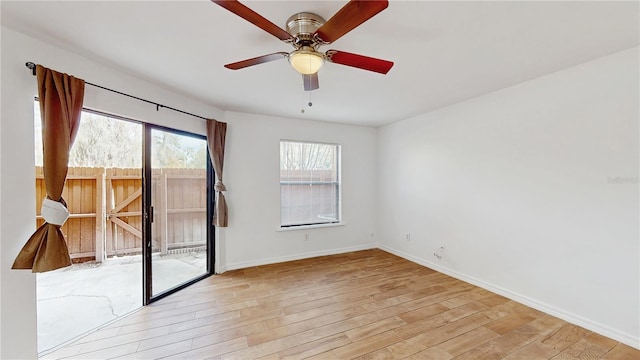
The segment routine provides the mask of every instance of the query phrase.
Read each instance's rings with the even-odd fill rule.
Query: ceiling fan
[[[325,61],[375,72],[385,74],[392,68],[393,62],[337,50],[329,50],[324,53],[318,51],[319,47],[333,42],[388,7],[388,1],[365,1],[351,0],[327,21],[318,15],[310,12],[303,12],[295,14],[288,19],[286,25],[286,31],[236,0],[211,0],[215,3],[266,31],[284,42],[291,44],[294,48],[293,52],[278,52],[236,62],[224,65],[228,69],[236,70],[251,66],[286,58],[288,59],[292,67],[303,76],[304,91],[311,91],[319,88],[318,76],[317,72],[321,68]]]

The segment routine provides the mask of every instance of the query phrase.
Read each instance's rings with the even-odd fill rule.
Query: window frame
[[[335,202],[336,210],[336,220],[325,222],[308,222],[283,225],[282,208],[283,208],[282,195],[282,187],[283,183],[281,174],[279,174],[280,202],[280,213],[279,230],[282,231],[301,229],[329,227],[340,226],[344,225],[342,207],[342,145],[338,143],[315,141],[288,139],[279,139],[279,150],[284,142],[306,144],[312,144],[334,146],[336,153],[336,165],[335,163],[337,181],[328,182],[336,186],[336,198]],[[280,164],[282,160],[281,153],[279,156],[279,171],[281,171]],[[309,185],[313,185],[314,181],[308,181]],[[326,182],[316,182],[319,183],[328,183]]]

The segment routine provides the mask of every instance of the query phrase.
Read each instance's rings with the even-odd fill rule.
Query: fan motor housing
[[[294,44],[298,46],[315,46],[315,40],[313,39],[313,35],[317,29],[321,27],[326,21],[320,16],[316,14],[308,12],[302,12],[293,15],[287,20],[286,27],[287,32],[294,37]]]

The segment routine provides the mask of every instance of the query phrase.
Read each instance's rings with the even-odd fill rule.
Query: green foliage
[[[142,164],[142,124],[116,119],[89,112],[83,111],[80,125],[77,136],[70,152],[69,166],[74,167],[136,168],[140,168]],[[206,168],[207,152],[206,142],[202,140],[157,130],[152,130],[152,168]],[[36,100],[34,106],[36,166],[42,166],[42,130],[39,105]]]
[[[89,113],[83,113],[78,135],[70,153],[69,166],[78,167],[104,167],[137,168],[142,167],[142,126],[135,123],[113,119]]]
[[[162,131],[153,130],[152,133],[152,139],[153,143],[152,148],[152,168],[206,168],[206,153],[207,151],[206,142],[202,140],[174,134]]]

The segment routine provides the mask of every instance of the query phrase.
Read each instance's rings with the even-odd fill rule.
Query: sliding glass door
[[[210,239],[213,234],[208,205],[212,202],[210,187],[212,174],[205,137],[180,131],[147,125],[145,131],[145,207],[146,211],[145,244],[145,303],[149,303],[171,292],[192,283],[209,274],[213,263],[210,258]]]
[[[206,137],[142,123],[112,115],[84,109],[78,133],[70,153],[69,170],[63,193],[72,217],[61,227],[74,264],[72,268],[37,274],[38,351],[46,351],[158,299],[213,273],[214,230],[212,225],[213,193],[212,185],[213,173],[207,151]],[[38,210],[46,195],[42,163],[42,126],[40,118],[40,104],[36,99],[34,103],[35,189]],[[34,214],[34,226],[43,223],[42,214]],[[76,306],[81,297],[83,306]]]

